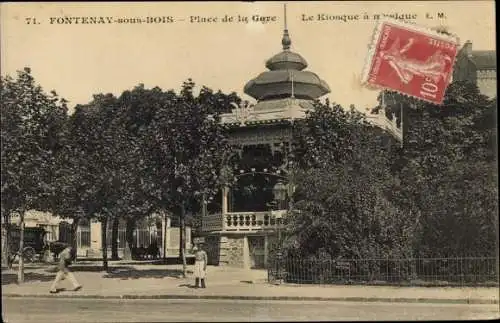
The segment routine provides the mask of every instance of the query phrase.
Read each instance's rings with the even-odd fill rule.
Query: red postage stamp
[[[394,20],[384,20],[379,22],[374,34],[373,40],[362,76],[362,83],[369,87],[389,89],[430,102],[441,105],[447,87],[451,80],[454,65],[458,49],[458,37],[446,35],[428,29]]]

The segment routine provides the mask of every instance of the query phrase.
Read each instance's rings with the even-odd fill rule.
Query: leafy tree
[[[314,106],[315,110],[309,112],[306,118],[294,124],[293,132],[294,152],[294,156],[299,166],[303,169],[326,166],[330,163],[340,163],[344,161],[346,156],[352,154],[356,140],[360,125],[364,122],[361,115],[353,109],[346,111],[340,105],[332,104],[327,99],[325,104],[316,101]]]
[[[150,90],[146,89],[140,84],[130,91],[125,91],[117,100],[118,109],[114,115],[115,131],[115,138],[123,138],[116,143],[121,145],[121,150],[127,152],[119,161],[121,176],[120,194],[117,213],[127,220],[127,248],[125,254],[130,256],[130,250],[134,247],[133,232],[137,220],[155,212],[162,212],[168,208],[170,197],[170,189],[168,185],[161,187],[156,187],[152,184],[156,175],[149,162],[157,156],[151,155],[148,149],[151,145],[149,128],[157,111],[167,104],[176,96],[173,91],[163,92],[157,87]],[[112,240],[112,250],[115,254],[117,250],[116,234]]]
[[[148,162],[150,169],[151,186],[149,192],[156,197],[158,208],[168,210],[178,216],[180,225],[180,255],[183,265],[183,273],[186,274],[185,238],[186,215],[199,213],[200,203],[204,197],[214,195],[216,189],[221,165],[226,152],[229,148],[224,132],[219,122],[219,114],[228,109],[230,100],[237,97],[233,94],[226,96],[218,92],[214,94],[210,89],[203,87],[197,97],[193,92],[195,84],[191,81],[184,82],[180,95],[174,95],[168,92],[164,94],[165,99],[156,111],[147,129],[145,147],[149,157]]]
[[[401,184],[395,195],[401,205],[405,204],[416,213],[421,214],[421,231],[416,240],[416,252],[422,257],[449,257],[469,255],[492,255],[496,241],[497,215],[497,183],[495,114],[496,116],[496,100],[491,100],[480,94],[476,86],[467,82],[456,82],[449,85],[443,105],[438,106],[391,93],[386,94],[389,105],[396,108],[402,105],[405,112],[405,144],[401,157],[395,160],[394,168],[398,171]]]
[[[112,187],[106,189],[106,210],[99,209],[99,215],[106,211],[110,219],[116,219],[118,215],[127,219],[127,237],[129,248],[133,246],[132,233],[137,219],[153,212],[170,212],[178,215],[181,228],[181,248],[180,253],[185,269],[185,223],[188,214],[199,213],[199,202],[203,195],[211,195],[216,188],[218,169],[227,145],[217,116],[228,109],[229,102],[238,100],[234,94],[226,95],[219,92],[215,93],[204,87],[196,98],[193,94],[194,83],[187,81],[180,94],[170,91],[163,92],[160,88],[147,89],[141,84],[130,91],[124,91],[119,98],[108,96],[104,102],[102,95],[90,104],[98,113],[104,134],[96,141],[107,145],[108,156],[105,163],[99,166],[106,170],[106,176],[114,178]],[[101,178],[97,183],[103,182]]]
[[[31,209],[46,210],[50,208],[49,202],[55,191],[53,176],[56,172],[57,157],[63,146],[63,139],[67,112],[66,101],[59,98],[53,90],[49,96],[44,92],[40,86],[36,84],[29,67],[22,71],[18,71],[17,80],[8,76],[1,79],[1,97],[2,103],[1,124],[1,138],[2,142],[1,151],[2,165],[1,176],[2,186],[1,193],[2,215],[7,223],[11,222],[9,218],[13,213],[18,213],[20,217],[20,253],[18,280],[23,283],[24,277],[24,266],[22,254],[24,246],[24,220],[25,212]],[[9,253],[4,251],[6,257]]]
[[[116,218],[116,206],[119,200],[119,190],[121,182],[119,163],[127,152],[123,147],[122,137],[117,132],[113,122],[114,114],[117,109],[116,99],[112,94],[106,95],[95,95],[93,101],[85,106],[77,105],[68,123],[67,138],[67,144],[59,161],[59,169],[56,179],[58,186],[53,205],[54,212],[64,217],[73,219],[73,233],[75,232],[80,219],[96,219],[101,222],[102,230],[103,269],[108,270],[106,232],[108,220]],[[74,234],[73,239],[77,238]]]
[[[449,86],[443,106],[437,106],[390,92],[385,92],[385,103],[389,106],[388,117],[394,112],[399,120],[401,106],[404,112],[404,148],[385,151],[363,124],[362,120],[337,107],[318,107],[296,130],[297,143],[296,153],[302,168],[298,173],[297,207],[302,211],[292,218],[292,230],[303,255],[316,253],[321,247],[331,254],[347,254],[351,256],[385,255],[390,252],[394,255],[409,254],[422,257],[450,257],[468,255],[492,255],[495,249],[497,194],[496,137],[495,125],[496,101],[482,96],[473,84],[456,82]],[[378,225],[367,229],[368,214],[377,219]]]
[[[296,192],[294,197],[296,201],[295,206],[301,212],[295,212],[290,219],[290,252],[303,256],[319,255],[322,251],[334,258],[362,258],[395,256],[399,257],[408,253],[410,232],[413,228],[405,215],[390,199],[390,192],[397,179],[391,174],[391,152],[385,148],[384,137],[365,121],[363,116],[353,110],[345,111],[338,105],[327,104],[316,103],[315,110],[310,112],[302,122],[296,124],[294,129],[295,145],[294,151],[299,167],[295,175]]]
[[[51,201],[51,211],[63,218],[72,219],[72,239],[71,243],[73,247],[77,248],[76,237],[77,227],[81,220],[86,219],[90,221],[93,216],[93,209],[90,205],[93,199],[93,194],[94,180],[91,166],[93,162],[89,149],[95,141],[91,141],[95,133],[95,127],[98,118],[95,110],[76,107],[75,111],[69,118],[66,125],[66,133],[65,137],[66,143],[63,148],[57,159],[57,171],[54,177],[56,183],[55,187],[55,191]]]
[[[91,111],[91,120],[95,122],[93,132],[89,134],[82,146],[90,162],[86,166],[87,171],[92,171],[92,177],[86,190],[89,192],[84,208],[90,216],[98,218],[101,222],[103,259],[103,266],[107,271],[107,233],[108,223],[116,223],[120,217],[131,218],[143,217],[154,211],[153,204],[145,193],[144,189],[147,184],[147,177],[144,177],[145,164],[141,138],[136,136],[130,128],[129,116],[124,111],[128,110],[129,98],[126,93],[118,99],[111,95],[96,95],[90,104],[79,109]],[[112,249],[116,252],[111,256],[117,257],[116,233],[113,237]],[[141,118],[134,118],[134,122],[142,122]],[[98,120],[93,120],[94,116]]]

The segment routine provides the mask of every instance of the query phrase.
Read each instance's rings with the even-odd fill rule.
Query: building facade
[[[477,85],[481,93],[491,98],[497,97],[496,56],[496,50],[473,50],[473,46],[471,41],[467,41],[458,53],[453,76],[453,81],[469,81]]]
[[[134,241],[134,245],[138,248],[147,248],[154,244],[158,247],[160,257],[178,257],[179,253],[180,240],[179,227],[171,227],[171,217],[163,215],[159,215],[153,214],[137,222],[132,234]],[[71,241],[71,231],[72,219],[64,219],[47,212],[42,212],[34,210],[29,210],[25,215],[24,222],[26,227],[40,227],[45,229],[46,233],[46,241],[51,242],[58,241],[67,242]],[[100,222],[95,220],[84,220],[80,220],[76,231],[77,251],[79,257],[83,257],[98,258],[102,257],[102,226]],[[126,221],[121,218],[118,222],[117,238],[118,248],[118,256],[123,257],[126,245]],[[109,257],[111,255],[112,233],[112,222],[108,221],[106,237]],[[192,245],[191,240],[191,227],[186,227],[186,247],[189,256]],[[12,224],[19,225],[19,216],[13,214],[10,218]]]

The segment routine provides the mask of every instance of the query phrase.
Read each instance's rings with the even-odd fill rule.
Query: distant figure
[[[195,253],[195,264],[194,269],[195,283],[195,287],[198,288],[200,287],[200,279],[201,281],[201,288],[206,288],[205,280],[206,276],[206,271],[208,259],[207,253],[203,250],[203,244],[201,243],[197,243],[194,249]]]
[[[160,256],[160,252],[156,242],[154,240],[148,247],[147,253],[149,258],[150,255],[152,259],[158,259]]]
[[[145,258],[146,250],[143,244],[142,243],[138,249],[138,255],[139,259],[143,259]]]
[[[66,277],[69,279],[73,286],[75,292],[76,291],[80,290],[82,287],[78,282],[73,274],[69,271],[69,267],[72,262],[76,257],[76,250],[70,246],[67,246],[59,255],[59,259],[58,272],[52,285],[49,293],[57,293],[58,291],[56,287],[58,283]]]

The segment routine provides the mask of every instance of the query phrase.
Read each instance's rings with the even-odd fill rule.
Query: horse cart
[[[35,227],[28,227],[24,229],[24,244],[22,252],[22,256],[25,262],[31,263],[43,259],[43,255],[48,246],[46,239],[46,232],[43,228]],[[20,227],[12,225],[10,228],[9,247],[8,251],[9,253],[9,261],[12,263],[17,260],[18,261],[21,254],[20,245]]]

